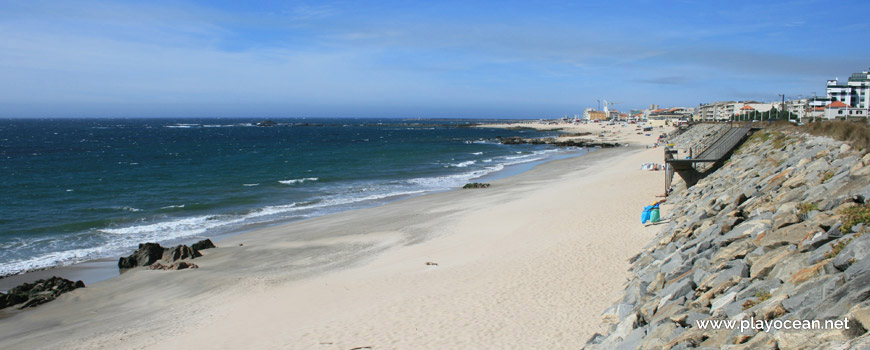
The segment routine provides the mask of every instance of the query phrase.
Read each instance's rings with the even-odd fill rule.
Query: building
[[[832,102],[837,101],[841,102],[849,107],[863,109],[865,110],[870,109],[870,101],[867,100],[870,98],[870,70],[857,73],[853,73],[848,79],[846,84],[840,84],[838,78],[833,80],[828,80],[826,84],[826,95]]]
[[[675,125],[693,120],[695,112],[695,108],[677,107],[671,108],[651,110],[647,116],[648,124],[652,126]]]
[[[841,101],[835,101],[824,108],[824,118],[829,120],[838,119],[843,119],[847,120],[850,118],[867,118],[867,109],[858,107],[852,107]]]
[[[604,111],[587,110],[584,114],[585,119],[592,120],[607,120],[607,115]]]
[[[779,103],[765,103],[754,101],[723,101],[704,104],[701,104],[697,109],[695,120],[702,121],[727,121],[736,116],[743,117],[753,113],[758,113],[767,112],[779,105]]]

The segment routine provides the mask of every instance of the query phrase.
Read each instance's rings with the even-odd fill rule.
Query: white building
[[[754,101],[722,101],[705,104],[701,104],[696,110],[695,120],[708,121],[725,121],[730,120],[735,116],[744,116],[748,113],[756,113],[767,112],[775,107],[779,109],[779,103],[765,103]]]
[[[850,107],[863,109],[865,110],[870,109],[870,82],[870,70],[857,73],[853,73],[846,84],[839,84],[839,79],[828,80],[826,86],[826,91],[827,97],[831,99],[831,102],[838,101]]]
[[[835,101],[824,108],[824,118],[829,120],[836,119],[843,119],[847,120],[850,118],[866,118],[868,113],[868,109],[857,107],[852,107],[840,101]]]

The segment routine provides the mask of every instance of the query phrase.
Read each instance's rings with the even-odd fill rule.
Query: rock
[[[842,286],[845,282],[841,276],[826,275],[811,279],[798,286],[786,285],[782,289],[792,289],[784,291],[788,298],[782,301],[783,306],[790,312],[794,313],[799,310],[806,308],[811,309],[820,303],[829,295]]]
[[[176,261],[190,258],[191,259],[201,256],[201,253],[188,246],[184,245],[179,245],[172,248],[166,248],[163,253],[161,259],[170,262],[174,262]]]
[[[139,266],[149,266],[160,260],[167,262],[163,265],[170,265],[174,262],[185,259],[191,259],[202,256],[198,250],[185,245],[180,245],[170,248],[164,248],[156,243],[144,243],[139,245],[139,249],[130,256],[120,258],[118,265],[121,269],[133,268]],[[196,243],[206,247],[210,243],[210,239]]]
[[[794,284],[799,284],[813,277],[820,275],[824,272],[824,267],[829,261],[827,260],[823,260],[809,267],[804,268],[799,270],[790,278],[790,282]]]
[[[857,323],[855,326],[860,326],[865,333],[870,327],[870,300],[859,303],[854,306],[849,310],[848,317],[850,320]]]
[[[489,183],[468,183],[461,188],[466,189],[474,189],[487,188],[491,186]]]
[[[767,253],[756,259],[751,268],[749,275],[751,279],[763,278],[778,264],[792,254],[788,247],[780,247]]]
[[[174,270],[193,269],[198,268],[198,265],[191,263],[183,261],[179,261],[170,265],[166,265],[160,262],[157,262],[149,266],[149,270]]]
[[[634,306],[630,304],[617,304],[607,309],[602,315],[602,323],[612,325],[616,325],[623,321],[626,317],[630,315]]]
[[[6,294],[0,295],[0,309],[16,305],[21,304],[17,309],[22,309],[39,305],[53,300],[62,294],[76,289],[86,287],[82,281],[75,282],[55,276],[48,279],[41,279],[31,283],[24,283],[9,290]]]
[[[197,251],[199,251],[207,249],[216,248],[216,247],[213,242],[209,239],[205,239],[195,243],[191,245],[191,248]]]
[[[660,349],[670,340],[669,337],[678,327],[674,323],[666,322],[651,330],[643,340],[642,345],[638,348],[643,349]]]
[[[746,240],[735,242],[718,250],[713,256],[711,264],[716,265],[729,261],[737,259],[741,259],[757,248],[754,244]]]
[[[736,337],[734,343],[739,345],[727,348],[734,350],[747,350],[752,349],[777,350],[781,349],[777,345],[776,341],[770,333],[762,332],[757,332],[754,336],[746,335],[740,335]],[[744,337],[752,337],[748,339]]]
[[[825,293],[824,298],[817,306],[811,308],[805,307],[800,310],[796,316],[800,317],[820,319],[836,318],[846,314],[852,307],[870,298],[870,273],[864,273],[846,282],[832,293]]]
[[[655,277],[652,281],[647,287],[647,292],[655,294],[659,291],[664,287],[665,283],[664,275],[660,272],[658,272],[655,276]]]
[[[586,345],[590,345],[601,344],[606,338],[605,336],[599,333],[594,333],[586,343]]]
[[[758,309],[755,313],[757,319],[770,320],[774,319],[779,318],[789,312],[782,306],[781,300],[784,298],[775,298],[760,304]]]
[[[833,260],[833,266],[840,270],[844,271],[855,262],[863,260],[870,255],[870,234],[864,234],[859,237],[855,238],[846,245]]]
[[[712,301],[710,311],[715,315],[716,311],[729,304],[734,301],[737,294],[736,290],[735,292],[731,292],[724,295]]]
[[[641,321],[639,315],[636,313],[631,313],[623,320],[617,325],[613,331],[609,336],[617,338],[623,338],[627,337],[633,330],[641,326]]]
[[[756,294],[760,294],[767,293],[772,294],[782,285],[782,281],[778,279],[771,279],[763,280],[759,279],[754,281],[746,287],[741,290],[736,297],[737,300],[745,299],[750,298],[755,298]]]
[[[833,226],[828,230],[823,233],[820,232],[808,237],[808,238],[801,242],[800,247],[800,251],[806,251],[816,249],[829,242],[843,237],[843,235],[839,229],[841,224],[837,224]]]
[[[755,219],[755,220],[744,222],[735,227],[727,233],[713,240],[713,243],[719,246],[725,246],[735,241],[747,238],[753,238],[753,239],[766,232],[770,229],[771,224],[770,220],[760,219]]]
[[[615,349],[622,350],[632,350],[639,349],[644,337],[647,333],[647,327],[640,327],[635,329],[625,337],[623,339],[619,346]]]
[[[695,287],[695,283],[689,278],[682,278],[680,280],[665,286],[662,290],[657,293],[656,296],[662,298],[666,298],[672,300],[688,294],[693,291]]]
[[[800,243],[815,231],[813,228],[805,224],[796,224],[774,230],[760,237],[756,241],[757,245],[772,249],[785,245],[796,244]]]
[[[734,260],[723,264],[719,272],[713,274],[705,279],[700,288],[709,288],[707,287],[718,285],[728,280],[731,280],[735,277],[741,278],[744,277],[749,277],[749,272],[750,270],[744,262],[739,260]]]
[[[138,250],[131,255],[125,258],[124,257],[120,258],[118,265],[121,269],[137,267],[138,266],[148,266],[161,259],[163,255],[164,249],[163,247],[156,243],[143,243],[139,245]]]
[[[860,275],[870,272],[870,259],[861,259],[856,262],[848,267],[844,272],[846,279],[851,279],[855,278]]]

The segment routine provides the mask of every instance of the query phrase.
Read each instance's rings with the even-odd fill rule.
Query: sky
[[[605,99],[621,110],[647,108],[651,105],[695,107],[702,103],[724,100],[779,101],[779,93],[791,98],[824,95],[824,81],[870,69],[869,1],[674,1],[652,0],[604,1],[194,1],[76,1],[0,1],[0,117],[319,117],[546,118],[578,114]]]

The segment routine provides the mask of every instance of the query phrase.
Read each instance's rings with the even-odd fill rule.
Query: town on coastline
[[[838,78],[826,81],[824,96],[817,96],[815,92],[793,96],[779,94],[780,100],[762,102],[753,100],[705,102],[696,107],[678,106],[663,108],[654,103],[647,109],[634,109],[624,113],[611,107],[622,102],[609,102],[602,99],[604,108],[586,108],[582,115],[564,116],[560,122],[576,123],[610,121],[619,122],[647,122],[649,126],[679,125],[691,122],[755,121],[780,120],[788,120],[798,124],[814,121],[867,119],[870,114],[870,70],[853,73],[843,85]]]

